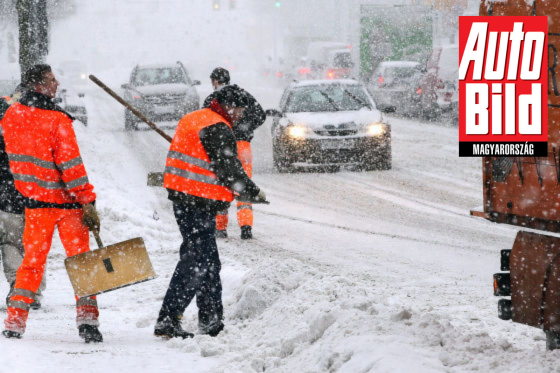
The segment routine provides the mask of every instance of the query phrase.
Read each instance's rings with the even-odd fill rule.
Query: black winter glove
[[[90,231],[95,231],[93,230],[99,231],[100,227],[100,220],[95,207],[94,205],[90,203],[83,206],[83,216],[82,220],[83,224],[87,226]]]

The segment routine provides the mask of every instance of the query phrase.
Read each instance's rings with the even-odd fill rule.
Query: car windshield
[[[459,52],[457,48],[447,48],[442,50],[438,64],[438,76],[441,80],[446,81],[458,81]]]
[[[383,81],[386,87],[405,85],[407,85],[417,80],[419,75],[419,70],[417,67],[409,66],[400,66],[398,67],[392,67],[386,68],[382,75]]]
[[[296,113],[301,112],[323,112],[346,111],[357,111],[364,107],[372,109],[372,103],[363,87],[358,85],[326,85],[322,86],[312,86],[295,88],[290,94],[286,106],[286,112]]]
[[[174,68],[145,68],[137,70],[136,75],[135,73],[133,84],[137,86],[153,85],[162,84],[171,84],[186,83],[185,78],[180,68],[176,67]]]

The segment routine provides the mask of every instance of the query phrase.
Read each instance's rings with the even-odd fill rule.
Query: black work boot
[[[96,326],[90,325],[80,325],[79,328],[79,335],[86,343],[95,342],[95,343],[99,343],[103,342],[103,338],[102,335]]]
[[[199,312],[199,317],[198,328],[200,334],[208,335],[212,337],[216,337],[224,328],[224,324],[223,324],[221,315],[214,315],[209,317],[206,315],[204,315]]]
[[[193,338],[194,334],[187,332],[182,329],[180,318],[164,317],[162,319],[158,318],[154,331],[154,335],[165,339],[178,338],[186,339],[187,338]]]
[[[253,238],[252,233],[252,227],[248,225],[246,225],[241,227],[241,239],[248,240],[246,239],[251,239]]]
[[[8,330],[4,330],[1,334],[7,338],[14,339],[20,339],[22,338],[22,334],[20,333]]]
[[[224,239],[228,237],[227,231],[225,230],[218,230],[217,228],[215,235],[215,237],[220,239]]]

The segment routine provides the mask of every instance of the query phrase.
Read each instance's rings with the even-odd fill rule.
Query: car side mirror
[[[78,93],[78,97],[82,98],[85,97],[85,93]]]
[[[67,90],[66,89],[62,89],[61,92],[61,94],[66,94],[67,92]]]
[[[267,109],[265,112],[267,116],[272,117],[278,117],[278,118],[282,117],[282,113],[278,110],[274,109]]]
[[[52,102],[56,104],[62,103],[63,101],[63,99],[59,97],[57,97],[53,99]]]
[[[127,84],[123,84],[122,83],[121,88],[126,89],[131,89],[131,88],[130,84],[126,83]]]
[[[199,80],[195,80],[192,82],[192,86],[196,86],[201,85],[201,82]]]

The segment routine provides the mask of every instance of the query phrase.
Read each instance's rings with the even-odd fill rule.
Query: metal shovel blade
[[[65,263],[66,269],[75,292],[78,297],[83,297],[95,295],[156,278],[156,274],[150,261],[144,242],[141,237],[132,239],[66,258]]]

